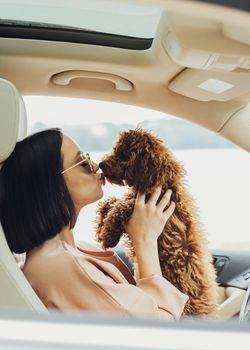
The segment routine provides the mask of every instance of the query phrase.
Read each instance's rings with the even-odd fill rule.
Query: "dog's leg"
[[[99,226],[98,237],[99,243],[100,241],[104,249],[115,247],[119,242],[122,235],[125,234],[125,224],[129,219],[133,211],[134,203],[134,198],[126,201],[120,200],[116,202],[108,212],[103,222]]]
[[[109,212],[119,201],[120,200],[114,197],[112,197],[103,201],[98,204],[97,213],[95,221],[95,230],[96,240],[101,243],[102,241],[102,236],[103,226]]]

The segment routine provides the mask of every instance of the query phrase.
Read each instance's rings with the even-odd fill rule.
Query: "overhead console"
[[[231,39],[232,35],[232,31],[228,28],[228,24],[224,27],[223,23],[212,22],[207,20],[199,21],[190,17],[178,16],[169,18],[169,22],[163,35],[162,45],[167,55],[177,64],[186,68],[169,82],[168,88],[176,93],[201,101],[227,101],[243,94],[250,92],[250,45],[237,41],[238,36],[234,34],[234,40]],[[237,28],[233,28],[237,33]]]

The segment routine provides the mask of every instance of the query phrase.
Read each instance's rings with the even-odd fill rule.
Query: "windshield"
[[[247,229],[248,225],[248,211],[249,206],[247,201],[250,196],[250,189],[249,185],[250,169],[249,154],[231,143],[212,132],[197,125],[157,111],[126,105],[100,101],[68,98],[30,96],[25,98],[25,103],[28,113],[29,133],[50,127],[61,127],[63,131],[77,141],[83,150],[87,151],[96,162],[100,162],[103,155],[109,152],[118,136],[119,131],[140,126],[155,133],[162,138],[173,152],[177,160],[181,162],[186,171],[186,185],[189,192],[192,196],[199,213],[202,226],[211,248],[240,249],[250,249],[249,233]],[[97,203],[85,206],[78,219],[74,232],[77,239],[81,240],[94,241],[94,224],[96,213]],[[107,183],[105,187],[105,196],[120,196],[127,191],[127,188]],[[84,227],[84,236],[81,228]]]

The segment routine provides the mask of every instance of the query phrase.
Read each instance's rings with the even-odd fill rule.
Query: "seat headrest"
[[[0,308],[30,309],[39,312],[48,312],[46,308],[36,294],[22,273],[9,249],[1,224],[0,225],[0,279],[1,283],[0,302]],[[17,142],[26,136],[27,132],[27,120],[25,108],[22,98],[13,84],[6,80],[0,78],[0,169],[1,167],[1,162],[3,162],[10,156]]]
[[[15,87],[12,83],[4,79],[0,79],[0,104],[1,108],[0,117],[0,163],[7,159],[12,152],[17,142],[23,138],[27,135],[27,117],[25,108],[23,100],[21,96]]]

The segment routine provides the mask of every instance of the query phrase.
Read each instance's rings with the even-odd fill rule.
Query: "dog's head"
[[[175,160],[171,152],[168,150],[163,141],[153,134],[140,128],[128,130],[119,134],[119,137],[113,148],[112,152],[104,157],[102,161],[99,165],[107,179],[112,183],[120,185],[127,185],[134,188],[137,191],[144,192],[154,188],[159,185],[167,184],[169,186],[184,175],[182,166],[179,165]]]

